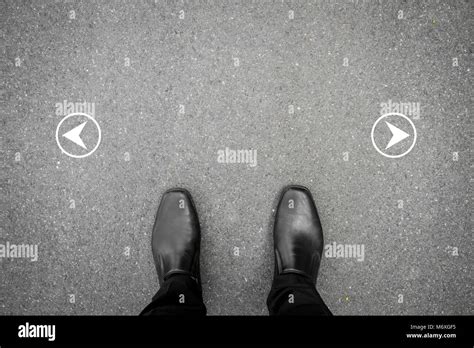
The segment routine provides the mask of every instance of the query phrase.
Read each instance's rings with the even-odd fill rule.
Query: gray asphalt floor
[[[273,278],[272,219],[280,190],[287,184],[303,184],[311,190],[321,216],[326,246],[317,286],[328,307],[337,315],[366,314],[473,314],[472,162],[471,150],[473,1],[153,1],[6,1],[0,3],[1,33],[1,121],[0,314],[139,314],[159,287],[149,244],[154,217],[162,192],[177,185],[192,192],[200,217],[203,237],[201,263],[204,299],[210,315],[268,315],[265,301]],[[377,151],[370,136],[375,121],[389,113],[374,129],[374,144],[391,157],[409,150],[416,133],[416,143],[406,155],[391,159]],[[393,136],[387,122],[409,135],[386,150]],[[63,135],[73,129],[86,148]],[[98,122],[102,138],[95,152],[80,159],[69,155],[86,156],[98,141]]]

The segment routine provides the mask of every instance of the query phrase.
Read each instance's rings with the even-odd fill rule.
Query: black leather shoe
[[[305,187],[293,185],[285,188],[282,193],[275,217],[274,232],[275,266],[275,276],[277,275],[290,273],[303,275],[311,278],[315,284],[323,251],[323,235],[320,221],[317,210],[310,191]]]
[[[196,210],[190,193],[184,189],[178,188],[166,191],[163,196],[157,212],[152,235],[152,251],[159,280],[161,286],[165,280],[174,274],[182,274],[189,275],[200,284],[199,255],[200,257],[200,226]]]

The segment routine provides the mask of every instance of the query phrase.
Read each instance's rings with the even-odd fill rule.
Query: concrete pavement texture
[[[335,315],[473,314],[472,166],[471,151],[473,1],[150,1],[4,1],[0,5],[2,43],[1,150],[0,299],[0,314],[135,315],[141,311],[159,287],[149,243],[155,214],[162,193],[171,187],[184,187],[192,193],[201,220],[202,238],[201,268],[205,303],[210,315],[267,315],[266,301],[273,275],[272,220],[280,190],[290,183],[310,188],[321,216],[326,247],[316,288]],[[417,133],[416,143],[406,155],[394,159],[377,152],[370,136],[375,121],[386,113],[401,113],[412,121]],[[393,155],[405,151],[414,139],[413,129],[394,114],[378,125],[374,137],[380,151]],[[74,158],[67,154],[86,155],[97,141],[98,131],[85,115],[65,120],[56,138],[56,129],[65,116],[80,112],[91,116],[101,128],[101,143],[88,157]],[[85,122],[81,137],[87,150],[61,135]],[[391,136],[387,122],[410,135],[386,150]],[[12,254],[13,246],[29,245],[32,253]]]

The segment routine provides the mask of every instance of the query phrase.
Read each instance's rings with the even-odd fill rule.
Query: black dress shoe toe
[[[275,275],[289,273],[300,274],[311,278],[315,284],[323,251],[323,238],[322,229],[318,213],[312,196],[310,192],[307,188],[300,186],[288,186],[282,193],[275,218],[274,233],[275,265]]]
[[[200,252],[200,226],[196,210],[190,193],[184,189],[178,188],[166,191],[163,196],[157,212],[152,234],[152,250],[160,284],[169,277],[174,274],[185,274],[190,276],[200,284],[199,258]]]

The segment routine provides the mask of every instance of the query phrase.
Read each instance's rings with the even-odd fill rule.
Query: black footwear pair
[[[275,275],[290,273],[303,275],[311,278],[315,284],[323,250],[323,238],[322,229],[318,213],[311,194],[304,186],[290,186],[284,189],[279,202],[275,218],[274,229]],[[200,253],[200,226],[196,210],[191,195],[185,189],[173,189],[166,192],[163,196],[157,213],[152,236],[152,251],[160,283],[160,285],[173,274],[187,274],[200,283],[199,257]]]

